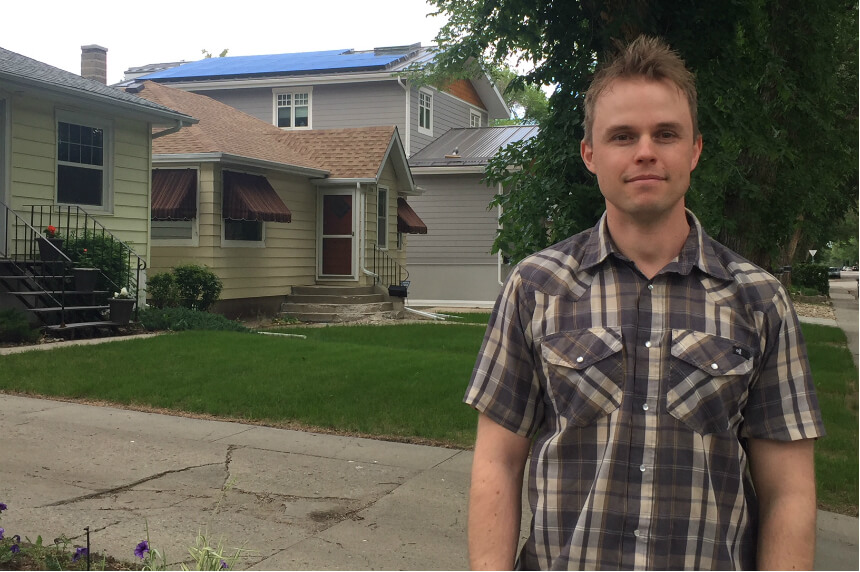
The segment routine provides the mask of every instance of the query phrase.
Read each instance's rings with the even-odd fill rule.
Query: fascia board
[[[396,81],[398,76],[390,72],[383,73],[357,74],[306,75],[300,76],[284,76],[248,79],[235,79],[171,82],[157,82],[163,85],[191,91],[201,91],[225,89],[238,89],[268,87],[284,87],[364,82],[375,81]]]
[[[166,154],[153,154],[152,159],[153,164],[163,164],[197,162],[203,163],[210,162],[220,162],[233,165],[267,169],[314,178],[329,176],[329,171],[252,158],[217,152],[210,153],[188,153]]]
[[[381,178],[384,167],[390,157],[394,162],[394,168],[398,175],[406,180],[409,189],[401,192],[405,194],[415,194],[415,185],[405,152],[399,138],[396,127],[392,136],[377,173],[377,181]],[[394,154],[392,156],[392,150],[394,150]]]
[[[485,174],[485,166],[460,166],[456,167],[436,166],[431,166],[429,167],[411,167],[412,175],[445,175],[468,174]]]

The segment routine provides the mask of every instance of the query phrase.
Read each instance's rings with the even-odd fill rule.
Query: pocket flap
[[[546,362],[559,366],[580,370],[587,368],[604,359],[622,350],[621,328],[596,327],[587,329],[561,332],[549,335],[542,340],[541,345],[542,356]]]
[[[749,346],[727,338],[691,330],[673,329],[671,351],[673,356],[715,376],[730,375],[741,375],[749,372],[753,366],[753,357],[756,353]]]

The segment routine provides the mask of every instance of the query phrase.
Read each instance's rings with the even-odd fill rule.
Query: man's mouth
[[[665,177],[659,175],[653,174],[643,174],[627,178],[626,182],[651,181],[661,181],[665,180]]]

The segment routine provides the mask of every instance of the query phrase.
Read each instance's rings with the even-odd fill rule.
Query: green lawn
[[[127,342],[65,348],[0,357],[0,391],[111,402],[125,405],[198,413],[228,419],[466,447],[473,444],[476,414],[461,402],[484,331],[474,323],[486,323],[488,314],[467,314],[472,323],[417,324],[388,326],[356,326],[317,328],[289,328],[281,331],[308,336],[304,339],[229,332],[189,331]],[[816,444],[816,464],[820,507],[856,516],[858,500],[858,433],[857,374],[841,329],[804,324],[803,328],[828,435]]]

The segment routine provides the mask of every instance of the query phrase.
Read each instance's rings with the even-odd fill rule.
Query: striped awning
[[[223,171],[223,218],[235,220],[263,221],[270,222],[291,222],[291,212],[280,198],[269,182],[264,176],[228,171]]]
[[[197,171],[193,169],[154,169],[152,173],[152,185],[151,218],[155,220],[190,220],[197,216]]]
[[[397,214],[398,232],[412,234],[427,234],[428,230],[426,225],[403,198],[397,198]]]

